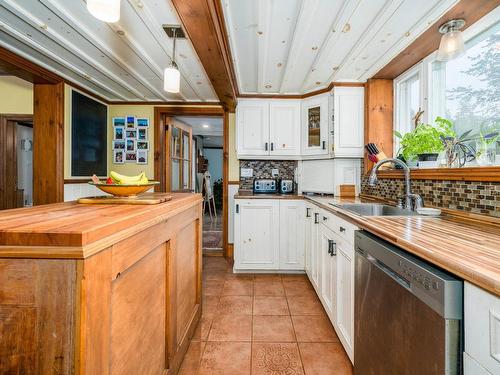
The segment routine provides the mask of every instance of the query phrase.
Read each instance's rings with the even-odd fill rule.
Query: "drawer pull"
[[[306,208],[306,216],[307,218],[311,217],[310,212],[311,208],[307,207],[309,208]]]
[[[317,224],[319,223],[319,213],[315,213],[314,216],[314,223]]]
[[[340,232],[344,232],[347,230],[345,228],[341,226],[340,228]]]
[[[337,255],[336,244],[337,243],[333,240],[328,240],[328,252],[332,257]]]

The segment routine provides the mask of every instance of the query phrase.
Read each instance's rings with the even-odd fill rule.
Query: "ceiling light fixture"
[[[202,127],[205,128],[209,128],[209,125],[207,124],[203,124]]]
[[[104,22],[110,23],[114,23],[120,20],[120,4],[121,0],[87,0],[87,8],[90,13],[96,18]]]
[[[171,63],[169,67],[165,68],[164,75],[164,91],[172,93],[179,93],[180,89],[180,73],[177,65],[175,61],[176,44],[177,34],[177,28],[172,26],[173,38],[173,53]]]
[[[460,56],[465,53],[465,49],[463,37],[460,29],[465,26],[465,20],[461,19],[454,19],[445,23],[439,27],[439,31],[442,35],[437,56],[438,61],[448,61],[455,58]]]

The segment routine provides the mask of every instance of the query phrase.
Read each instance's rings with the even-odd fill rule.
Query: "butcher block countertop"
[[[361,199],[307,196],[305,198],[351,222],[361,228],[415,255],[495,294],[500,297],[500,225],[489,222],[483,222],[450,215],[444,215],[440,217],[413,216],[409,217],[393,216],[363,217],[329,204],[356,203],[367,202]]]
[[[154,205],[137,205],[79,204],[75,202],[69,202],[0,211],[0,258],[10,257],[33,258],[61,258],[84,259],[123,239],[170,218],[201,202],[202,198],[200,194],[182,193],[168,193],[173,197],[170,201]]]

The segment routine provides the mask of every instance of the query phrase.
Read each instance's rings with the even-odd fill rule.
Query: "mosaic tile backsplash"
[[[425,205],[461,210],[493,216],[500,217],[500,182],[455,181],[443,180],[412,180],[412,188],[413,192],[419,194],[423,197]],[[379,179],[377,185],[373,187],[369,186],[368,181],[368,177],[362,176],[362,184],[361,189],[363,194],[381,197],[381,198],[394,199],[404,194],[404,179]]]
[[[293,179],[295,169],[297,166],[297,161],[281,160],[240,160],[240,189],[253,189],[253,180],[261,178],[272,178],[272,169],[279,169],[279,177],[283,179]],[[241,168],[253,168],[253,177],[241,177]]]

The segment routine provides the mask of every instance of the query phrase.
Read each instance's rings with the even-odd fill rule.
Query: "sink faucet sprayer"
[[[393,158],[388,158],[380,161],[375,164],[373,168],[369,177],[369,186],[375,186],[378,180],[377,176],[377,172],[381,165],[388,163],[398,164],[403,168],[405,176],[405,197],[404,195],[405,203],[404,205],[407,210],[417,209],[423,207],[423,202],[422,197],[418,194],[413,194],[411,191],[410,168],[404,162],[399,159]]]

